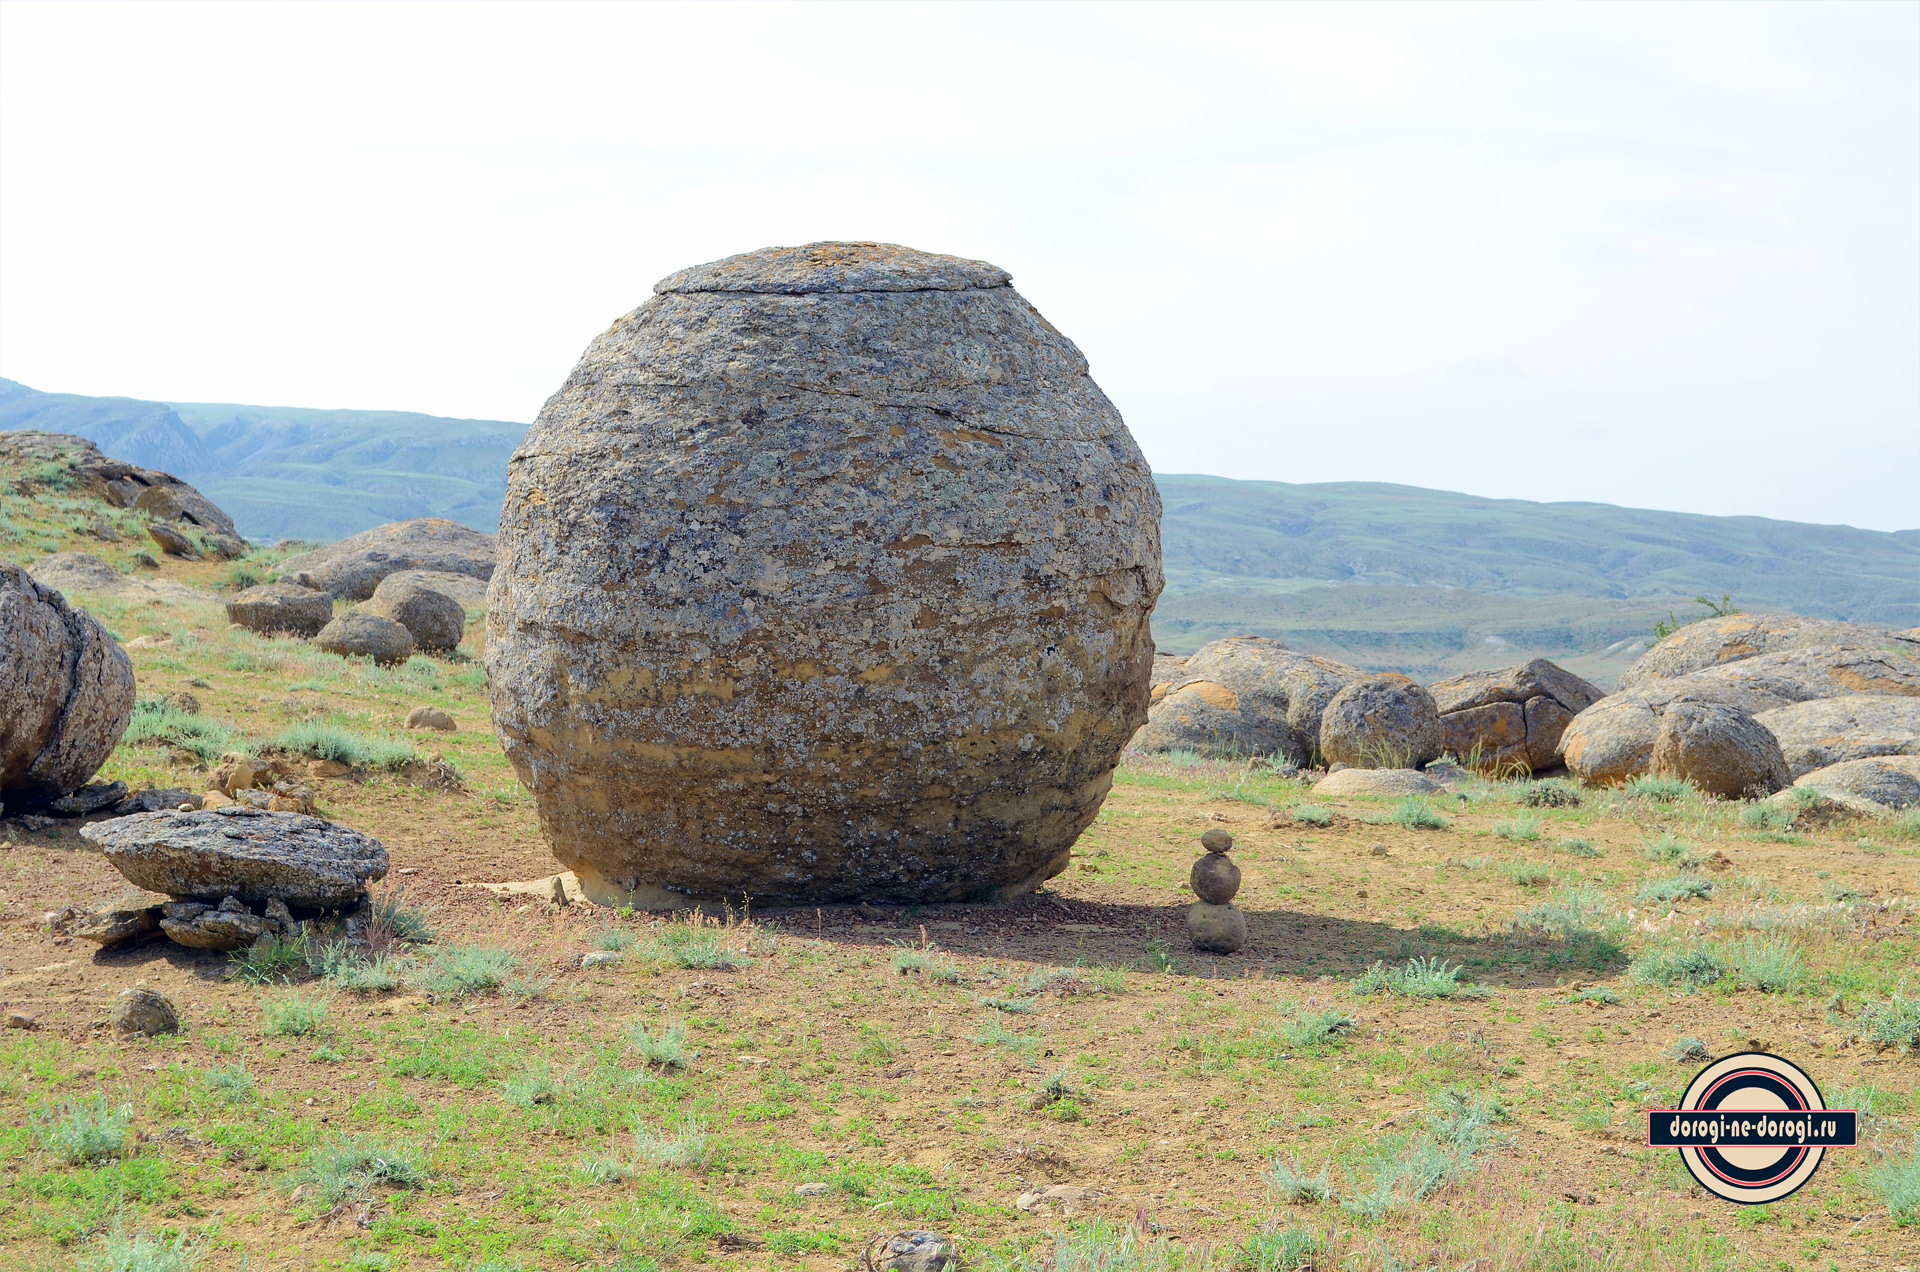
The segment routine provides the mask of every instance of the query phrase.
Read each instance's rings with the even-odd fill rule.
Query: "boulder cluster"
[[[76,493],[96,498],[113,506],[133,510],[145,516],[148,535],[166,554],[193,559],[208,554],[224,558],[239,556],[246,546],[228,515],[194,487],[175,476],[104,456],[93,442],[77,435],[21,430],[0,431],[0,460],[21,464],[58,463],[67,469]],[[115,531],[101,523],[103,539],[117,537]]]
[[[300,922],[328,912],[354,914],[366,905],[368,884],[385,876],[389,860],[384,845],[358,832],[311,816],[233,805],[205,810],[176,810],[137,814],[89,824],[80,832],[131,885],[171,898],[164,903],[101,910],[73,925],[72,934],[105,946],[120,946],[162,937],[195,949],[233,950],[294,933]]]

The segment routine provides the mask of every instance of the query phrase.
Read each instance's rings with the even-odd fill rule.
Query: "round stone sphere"
[[[1224,905],[1233,900],[1239,889],[1241,881],[1241,870],[1225,853],[1209,852],[1198,859],[1191,869],[1189,881],[1193,891],[1200,900],[1216,905]]]
[[[1158,496],[1141,453],[1077,350],[988,264],[875,243],[827,243],[754,252],[679,272],[594,341],[511,460],[489,610],[486,657],[495,726],[557,856],[592,900],[660,909],[704,902],[939,901],[1015,895],[1058,873],[1107,794],[1121,749],[1144,720],[1153,653],[1147,618],[1161,589]]]
[[[1190,938],[1195,947],[1203,951],[1224,954],[1234,953],[1245,945],[1249,933],[1245,913],[1231,904],[1214,904],[1199,900],[1189,908],[1188,919]]]

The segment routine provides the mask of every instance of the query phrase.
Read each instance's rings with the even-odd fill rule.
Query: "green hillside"
[[[1904,627],[1920,625],[1920,529],[1890,533],[1745,517],[1713,517],[1593,504],[1501,500],[1381,483],[1296,484],[1161,473],[1166,590],[1155,616],[1155,638],[1169,651],[1187,652],[1219,636],[1254,632],[1364,666],[1432,676],[1546,655],[1606,684],[1638,653],[1651,624],[1670,610],[1697,617],[1689,597],[1730,592],[1747,609],[1776,609]],[[157,402],[44,393],[0,379],[0,426],[80,433],[117,457],[173,472],[205,490],[254,538],[335,539],[386,521],[435,514],[491,531],[497,527],[507,461],[527,425],[396,412]]]

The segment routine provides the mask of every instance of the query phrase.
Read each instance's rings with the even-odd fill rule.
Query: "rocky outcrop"
[[[1312,790],[1316,796],[1326,798],[1371,797],[1403,797],[1409,795],[1432,795],[1442,793],[1444,788],[1437,782],[1417,771],[1409,769],[1380,769],[1346,768],[1330,773],[1315,784]]]
[[[265,634],[283,634],[309,638],[316,637],[333,619],[333,598],[331,594],[288,583],[276,582],[254,586],[236,594],[225,604],[229,621],[249,630]]]
[[[85,785],[109,756],[127,727],[136,696],[132,662],[107,629],[87,612],[71,607],[57,589],[40,584],[15,564],[0,559],[0,804],[27,809],[53,800]]]
[[[1366,677],[1341,689],[1330,699],[1320,720],[1319,749],[1329,762],[1342,763],[1358,768],[1408,769],[1421,767],[1440,755],[1444,739],[1435,700],[1425,688],[1397,672]]]
[[[168,579],[148,579],[122,574],[106,561],[89,553],[74,551],[63,551],[47,555],[34,562],[29,571],[36,580],[67,595],[104,595],[143,600],[205,600],[207,594]]]
[[[342,614],[328,622],[312,640],[323,651],[345,657],[354,656],[368,657],[383,665],[403,663],[414,653],[415,645],[411,633],[396,621],[365,610],[356,610]]]
[[[1147,619],[1161,588],[1157,494],[1139,450],[1072,343],[1047,324],[992,265],[879,244],[818,244],[760,251],[679,273],[595,340],[511,460],[485,655],[496,729],[559,858],[596,900],[676,907],[694,898],[928,901],[1020,892],[1059,872],[1107,793],[1119,754],[1144,717],[1153,650]]]
[[[1705,793],[1725,798],[1757,798],[1782,789],[1791,779],[1777,739],[1748,712],[1724,704],[1681,701],[1670,704],[1661,717],[1648,767],[1654,775],[1684,779]]]
[[[369,882],[385,877],[389,865],[385,846],[356,831],[309,816],[231,805],[206,811],[144,813],[91,824],[82,828],[81,837],[99,846],[108,862],[135,886],[183,900],[217,905],[230,897],[254,906],[277,900],[296,909],[327,910],[358,904]]]
[[[1441,714],[1444,751],[1464,763],[1492,771],[1539,770],[1557,766],[1560,737],[1574,716],[1605,695],[1596,686],[1542,658],[1519,666],[1469,673],[1435,682],[1428,687]]]
[[[1152,700],[1146,723],[1132,743],[1146,751],[1188,750],[1212,756],[1285,756],[1296,763],[1307,763],[1318,755],[1321,715],[1327,703],[1343,687],[1365,676],[1357,668],[1291,650],[1267,637],[1239,636],[1210,643],[1185,659],[1156,659]]]
[[[369,600],[383,579],[401,571],[442,571],[488,581],[495,572],[496,537],[444,518],[421,518],[385,524],[324,547],[286,558],[279,566],[279,578],[354,600]]]
[[[388,618],[404,627],[421,650],[429,652],[444,652],[458,647],[465,630],[465,609],[457,600],[419,581],[419,571],[383,578],[365,607],[366,611]]]
[[[138,508],[154,519],[185,522],[218,540],[231,540],[237,552],[243,546],[232,518],[194,487],[172,475],[105,457],[94,443],[77,435],[20,430],[0,431],[0,460],[23,464],[62,463],[71,470],[78,492],[124,508]]]
[[[1564,733],[1560,750],[1569,770],[1588,781],[1613,785],[1648,772],[1660,720],[1670,704],[1679,701],[1718,703],[1757,716],[1802,702],[1864,693],[1906,697],[1920,695],[1920,664],[1899,654],[1853,646],[1812,646],[1751,656],[1684,676],[1656,681],[1642,689],[1611,694],[1579,714]]]
[[[1893,810],[1920,807],[1920,756],[1898,755],[1870,757],[1845,761],[1804,774],[1793,783],[1796,788],[1811,789],[1833,797],[1850,806],[1863,802],[1870,806]]]
[[[1853,646],[1872,649],[1888,643],[1891,634],[1885,629],[1863,624],[1790,615],[1756,615],[1741,614],[1690,623],[1657,643],[1621,674],[1616,687],[1618,691],[1646,688],[1656,683],[1769,653],[1777,653],[1813,646]]]
[[[1849,760],[1875,756],[1920,754],[1920,697],[1879,694],[1853,694],[1804,702],[1764,712],[1755,717],[1777,737],[1790,772],[1797,778],[1809,772]]]

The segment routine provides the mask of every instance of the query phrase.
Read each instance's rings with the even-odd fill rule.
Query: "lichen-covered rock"
[[[1329,774],[1313,786],[1315,796],[1327,798],[1366,797],[1396,797],[1439,794],[1445,788],[1420,772],[1409,769],[1378,769],[1346,768]]]
[[[1879,694],[1852,694],[1800,703],[1758,714],[1756,718],[1778,738],[1790,772],[1796,776],[1848,760],[1875,756],[1920,754],[1920,697]]]
[[[316,636],[333,620],[333,598],[330,593],[283,582],[275,582],[250,587],[234,595],[225,605],[229,621],[249,630],[266,634],[288,634],[310,639]]]
[[[73,936],[110,948],[128,947],[160,936],[160,906],[131,907],[115,907],[94,912],[73,924],[70,931]]]
[[[427,729],[439,731],[455,731],[458,725],[452,716],[441,708],[430,706],[420,706],[411,710],[405,720],[405,727],[409,729]]]
[[[1247,941],[1248,927],[1245,913],[1232,904],[1214,904],[1198,900],[1188,910],[1189,937],[1196,948],[1206,952],[1230,954],[1242,948]]]
[[[1684,779],[1708,794],[1731,798],[1765,796],[1781,789],[1791,781],[1777,738],[1746,711],[1725,704],[1683,701],[1670,704],[1662,715],[1648,766],[1654,775]]]
[[[1793,783],[1796,788],[1811,789],[1836,798],[1851,807],[1863,801],[1868,805],[1883,809],[1901,809],[1920,807],[1920,755],[1895,755],[1870,757],[1845,761],[1804,774]]]
[[[1158,496],[1140,452],[1078,352],[988,265],[880,244],[820,244],[752,253],[677,274],[594,342],[511,460],[486,637],[495,726],[557,855],[594,899],[663,907],[722,896],[788,903],[853,899],[928,901],[1020,892],[1059,872],[1107,793],[1120,751],[1144,718],[1153,650],[1147,619],[1159,591]]]
[[[45,805],[45,812],[53,816],[70,818],[87,816],[115,806],[127,798],[130,792],[125,781],[92,782]]]
[[[363,610],[355,610],[331,619],[313,639],[313,643],[322,650],[336,655],[370,657],[378,664],[391,665],[405,662],[415,651],[415,640],[405,627],[389,618]]]
[[[1874,649],[1888,642],[1890,632],[1877,626],[1791,615],[1740,614],[1687,624],[1652,647],[1619,676],[1617,691],[1631,690],[1768,653],[1776,653],[1812,646],[1851,646]]]
[[[232,805],[204,811],[143,813],[88,825],[80,831],[83,838],[100,846],[107,861],[135,886],[181,899],[217,903],[231,896],[251,905],[277,898],[291,906],[319,910],[354,904],[364,893],[368,882],[385,877],[389,860],[383,844],[356,831],[309,816]]]
[[[1360,679],[1337,692],[1327,704],[1320,721],[1319,750],[1331,762],[1344,763],[1357,768],[1414,769],[1440,756],[1444,736],[1434,699],[1428,691],[1402,674],[1388,673]]]
[[[416,585],[452,598],[468,612],[483,611],[486,607],[488,580],[470,575],[442,570],[406,570],[390,574],[381,580],[381,585]]]
[[[84,786],[115,748],[131,717],[136,690],[131,660],[104,626],[85,611],[71,607],[57,590],[40,584],[13,562],[0,560],[0,803],[16,809],[34,808]]]
[[[278,567],[281,580],[301,583],[346,599],[369,600],[382,580],[400,571],[444,571],[487,581],[495,569],[496,537],[444,518],[420,518],[381,525],[318,549],[286,558]]]
[[[227,896],[216,907],[203,902],[177,901],[161,906],[160,928],[170,940],[185,947],[220,951],[232,951],[250,946],[263,937],[283,934],[290,924],[273,917],[256,914],[234,896]]]
[[[418,581],[419,572],[409,572],[400,576],[389,576],[380,582],[366,606],[367,611],[388,618],[406,628],[419,649],[431,652],[444,652],[458,647],[465,630],[465,608],[455,599]]]
[[[116,1000],[111,1017],[114,1026],[119,1033],[155,1036],[177,1032],[179,1028],[178,1014],[171,1000],[159,992],[142,985],[124,990]]]
[[[1502,771],[1524,767],[1535,771],[1557,765],[1561,734],[1575,715],[1605,695],[1596,686],[1542,658],[1522,665],[1446,678],[1429,686],[1441,715],[1445,750],[1463,762],[1474,760],[1480,768]]]
[[[1237,636],[1210,643],[1186,659],[1156,659],[1155,677],[1167,677],[1155,684],[1147,721],[1132,744],[1147,751],[1191,750],[1201,754],[1233,756],[1285,756],[1297,763],[1306,763],[1318,754],[1321,711],[1340,689],[1364,676],[1357,668],[1288,649],[1279,642],[1263,637]]]

